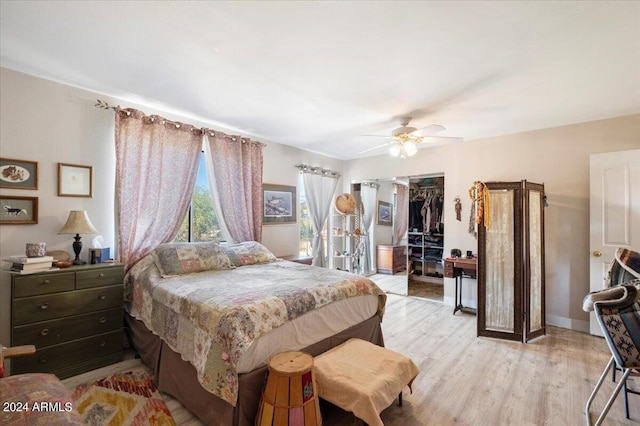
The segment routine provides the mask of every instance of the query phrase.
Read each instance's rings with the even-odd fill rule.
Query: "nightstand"
[[[69,268],[26,275],[11,274],[11,346],[34,344],[37,350],[34,356],[15,359],[12,363],[12,374],[31,372],[45,372],[54,374],[62,379],[123,360],[123,288],[124,268],[123,264],[96,264],[75,266]]]

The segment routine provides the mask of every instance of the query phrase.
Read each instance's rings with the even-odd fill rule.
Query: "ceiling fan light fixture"
[[[403,151],[402,147],[399,143],[395,142],[390,146],[389,150],[389,154],[394,157],[396,157],[400,156],[401,152]]]
[[[412,156],[416,154],[417,153],[417,149],[416,145],[413,141],[409,141],[405,143],[404,142],[403,148],[406,153],[407,156]]]

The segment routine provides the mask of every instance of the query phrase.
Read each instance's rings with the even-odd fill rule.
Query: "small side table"
[[[462,278],[465,276],[471,278],[476,278],[477,260],[478,259],[448,258],[445,261],[444,276],[451,278],[455,278],[455,307],[453,312],[454,316],[458,310],[459,311],[476,315],[476,309],[474,308],[466,307],[462,305]]]
[[[295,351],[277,354],[270,359],[268,366],[268,375],[262,395],[256,420],[256,425],[285,425],[318,426],[322,425],[322,418],[320,410],[316,381],[314,374],[314,360],[312,356],[306,353]]]
[[[280,257],[284,260],[290,261],[302,264],[311,265],[312,265],[312,260],[314,259],[310,256],[300,255],[289,255]]]

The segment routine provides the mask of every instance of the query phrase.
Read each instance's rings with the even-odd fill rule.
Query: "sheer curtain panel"
[[[364,247],[362,251],[362,256],[363,274],[366,276],[375,273],[376,264],[374,264],[375,254],[375,246],[370,242],[374,241],[374,231],[373,220],[376,214],[377,204],[376,206],[378,186],[374,184],[363,184],[361,186],[361,199],[363,206],[364,213],[362,217],[362,226],[367,232],[366,237],[364,240]]]
[[[116,171],[116,193],[118,248],[120,259],[127,269],[160,244],[173,240],[180,227],[190,203],[197,174],[197,165],[202,143],[202,132],[192,126],[167,120],[156,115],[148,116],[135,109],[116,109],[115,119]]]
[[[398,245],[406,237],[408,229],[408,219],[409,193],[409,189],[406,185],[398,184],[394,184],[396,192],[396,214],[393,220],[394,229],[393,244]]]
[[[314,231],[312,242],[312,265],[326,268],[327,262],[325,255],[324,241],[321,234],[329,213],[338,181],[336,177],[313,173],[308,172],[304,172],[303,177],[304,188]]]
[[[226,239],[231,242],[261,241],[262,233],[262,217],[263,201],[262,186],[263,164],[263,152],[264,144],[236,136],[227,135],[221,132],[209,132],[205,137],[205,152],[207,172],[210,180],[210,187],[212,191],[212,197],[216,202],[221,229]]]

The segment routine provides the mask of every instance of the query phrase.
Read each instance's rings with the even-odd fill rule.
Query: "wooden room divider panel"
[[[478,229],[478,335],[525,342],[534,338],[545,334],[544,249],[544,185],[524,181],[517,182],[486,182],[484,191],[489,191],[488,203],[482,225]]]

